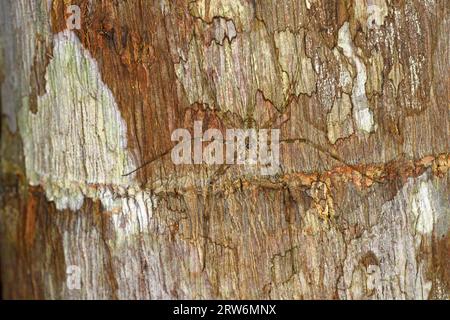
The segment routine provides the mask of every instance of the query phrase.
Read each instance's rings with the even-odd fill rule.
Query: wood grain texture
[[[380,0],[348,1],[309,0],[83,1],[17,1],[7,1],[1,14],[0,45],[1,120],[0,255],[2,292],[5,298],[82,299],[193,299],[216,298],[255,299],[449,299],[450,156],[449,53],[450,4],[446,0],[408,1]],[[280,170],[273,176],[261,176],[258,169],[239,165],[173,165],[171,133],[177,128],[192,129],[198,119],[207,128],[281,129]],[[67,5],[79,5],[82,15],[81,30],[66,30]],[[66,283],[68,266],[80,267],[81,289],[69,289]]]

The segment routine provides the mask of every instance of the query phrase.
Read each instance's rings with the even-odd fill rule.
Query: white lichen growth
[[[377,29],[384,24],[385,19],[388,14],[388,8],[386,3],[385,0],[369,0],[367,6],[367,12],[368,16],[367,21],[367,27],[370,29]]]
[[[4,77],[0,82],[0,95],[1,115],[5,118],[5,122],[8,126],[11,132],[16,132],[17,128],[16,118],[17,108],[21,103],[22,97],[27,96],[33,91],[30,85],[32,77],[32,67],[34,62],[35,56],[38,52],[36,44],[38,38],[42,41],[40,45],[45,47],[49,34],[51,33],[49,23],[48,12],[45,1],[15,0],[17,1],[6,1],[2,2],[0,13],[0,68]]]
[[[370,30],[379,29],[384,23],[387,16],[389,12],[389,9],[385,0],[366,0],[362,1],[355,1],[353,5],[353,13],[354,17],[359,23],[363,29],[364,33]]]
[[[149,192],[143,191],[137,188],[130,188],[126,197],[120,197],[120,204],[121,210],[112,216],[112,221],[115,229],[121,231],[117,233],[117,237],[126,237],[146,232],[153,214],[153,211],[157,204],[157,200],[155,196],[151,195]],[[112,209],[118,205],[114,204]],[[105,209],[109,209],[107,205]]]
[[[57,208],[77,210],[81,207],[85,196],[93,198],[107,199],[105,189],[108,187],[125,190],[132,182],[132,178],[122,176],[135,167],[127,149],[126,124],[122,118],[112,92],[103,82],[97,64],[88,51],[84,49],[74,33],[66,30],[54,36],[53,56],[46,70],[46,93],[37,99],[38,109],[36,114],[30,113],[26,102],[20,113],[20,127],[23,138],[26,169],[30,185],[43,185],[48,199],[55,202]]]
[[[433,190],[430,190],[430,181],[421,181],[416,191],[413,195],[412,204],[412,211],[417,219],[416,222],[416,231],[422,234],[427,234],[433,231],[434,222],[436,213],[433,204],[434,199],[432,194]]]
[[[348,22],[345,22],[339,31],[338,36],[338,46],[342,49],[345,56],[352,62],[356,69],[356,77],[353,84],[352,95],[351,95],[353,106],[353,115],[357,128],[362,131],[368,133],[375,131],[375,125],[372,112],[369,107],[365,86],[367,80],[366,67],[365,65],[358,55],[352,41]]]

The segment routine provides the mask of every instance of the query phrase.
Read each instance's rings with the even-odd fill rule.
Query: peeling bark
[[[1,149],[0,264],[2,292],[5,298],[86,299],[208,299],[449,299],[450,156],[449,55],[450,2],[444,0],[412,1],[373,0],[355,1],[302,0],[90,1],[16,1],[6,1],[0,17]],[[240,165],[175,165],[171,160],[171,133],[178,128],[193,130],[194,121],[203,121],[203,130],[215,128],[223,132],[229,128],[281,129],[280,172],[262,177],[259,168]],[[66,30],[67,8],[71,4],[81,7],[81,30]],[[67,285],[71,265],[80,269],[81,289],[74,289]]]

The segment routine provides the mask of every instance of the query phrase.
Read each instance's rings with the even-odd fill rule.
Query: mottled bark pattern
[[[257,299],[449,299],[450,153],[449,57],[450,2],[445,0],[213,0],[51,1],[7,0],[0,15],[1,152],[0,189],[0,263],[2,292],[5,298],[191,299],[214,298]],[[209,128],[277,128],[281,130],[280,171],[276,175],[262,176],[259,169],[236,165],[173,165],[170,155],[172,131],[178,128],[192,129],[195,120],[203,120],[204,131]],[[66,30],[67,8],[71,3],[81,7],[81,30]],[[80,267],[81,289],[70,289],[66,283],[68,266]]]

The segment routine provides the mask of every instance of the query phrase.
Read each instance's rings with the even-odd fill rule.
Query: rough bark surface
[[[450,223],[450,151],[449,58],[450,2],[446,0],[339,0],[257,0],[63,1],[13,0],[2,2],[0,38],[1,127],[0,262],[2,291],[4,298],[191,299],[216,298],[257,299],[448,299],[450,291],[449,227]],[[204,131],[209,128],[277,128],[281,130],[280,171],[273,176],[260,176],[259,168],[236,165],[174,165],[171,160],[171,132],[178,127],[192,129],[195,120],[203,120]],[[67,6],[73,4],[81,8],[81,30],[66,30]],[[70,289],[66,282],[70,265],[81,268],[81,289]]]

